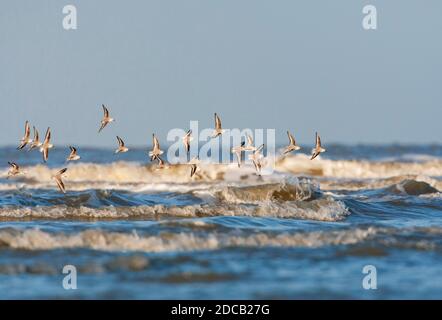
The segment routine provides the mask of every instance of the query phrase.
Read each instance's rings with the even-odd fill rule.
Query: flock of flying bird
[[[39,138],[39,133],[34,125],[33,130],[34,136],[31,140],[31,131],[29,121],[25,122],[25,133],[17,149],[22,150],[29,144],[29,150],[38,149],[42,153],[45,164],[49,157],[49,151],[53,146],[50,141],[51,139],[51,132],[49,127],[42,143]],[[238,167],[241,167],[241,157],[242,153],[248,151],[253,153],[248,156],[253,163],[258,174],[260,174],[262,166],[262,156],[261,152],[264,148],[264,143],[258,147],[255,147],[251,136],[247,135],[247,145],[244,140],[240,146],[233,147],[232,152],[237,156]],[[165,161],[160,157],[164,152],[161,150],[158,138],[153,134],[152,150],[148,153],[151,161],[157,160],[159,169],[166,168]],[[67,193],[62,178],[63,174],[67,171],[67,168],[63,168],[52,177],[62,193]],[[104,114],[98,133],[99,133],[110,123],[116,121],[110,115],[109,111],[104,104],[102,106]],[[284,155],[300,149],[291,133],[287,131],[289,142],[283,152]],[[315,147],[312,152],[311,160],[315,159],[319,154],[326,151],[322,146],[320,136],[316,132],[316,142]],[[7,179],[24,173],[16,162],[8,162],[10,169],[8,172]],[[222,127],[220,117],[215,112],[215,127],[212,138],[220,137],[225,131]],[[190,153],[190,143],[192,140],[192,131],[189,129],[182,139],[186,152]],[[65,161],[76,161],[81,159],[75,147],[69,145],[70,153]],[[188,163],[191,167],[190,177],[193,177],[198,169],[199,157],[197,156]],[[114,153],[124,153],[129,151],[124,142],[118,135],[117,137],[118,147]]]

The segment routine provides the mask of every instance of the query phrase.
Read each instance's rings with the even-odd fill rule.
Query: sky
[[[28,120],[43,133],[50,125],[54,144],[73,144],[79,146],[114,146],[116,134],[122,136],[128,145],[141,146],[150,144],[153,131],[164,140],[170,128],[189,128],[189,121],[198,119],[200,128],[213,127],[213,112],[219,112],[225,128],[275,128],[278,142],[285,142],[287,129],[291,130],[300,144],[313,144],[315,131],[321,132],[323,143],[370,144],[393,143],[442,143],[441,121],[442,117],[442,18],[442,0],[392,0],[342,0],[338,1],[300,0],[226,0],[218,1],[196,0],[131,0],[127,1],[91,0],[7,0],[0,3],[0,145],[16,145],[23,134],[24,121]],[[362,26],[362,9],[367,3],[377,7],[377,30],[364,30]],[[77,30],[63,29],[63,6],[73,4],[77,10]],[[97,132],[102,115],[101,103],[107,104],[115,121],[98,136]]]

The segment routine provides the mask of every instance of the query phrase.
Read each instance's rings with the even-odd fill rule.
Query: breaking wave
[[[160,216],[183,217],[220,216],[254,216],[308,219],[326,221],[336,221],[344,219],[349,212],[344,203],[322,195],[317,183],[308,178],[298,177],[276,174],[266,177],[258,177],[251,171],[247,175],[247,167],[243,172],[233,168],[209,165],[202,174],[215,180],[180,182],[180,177],[186,176],[182,179],[190,179],[185,164],[172,169],[162,170],[160,174],[152,167],[143,167],[135,164],[119,163],[120,164],[98,165],[81,164],[71,167],[65,183],[69,191],[66,196],[55,191],[51,177],[51,170],[41,166],[34,167],[32,171],[35,179],[33,188],[29,187],[6,191],[6,195],[0,198],[0,218],[11,219],[45,218],[52,219],[74,218],[85,219],[116,219],[154,217]],[[88,180],[90,175],[98,178],[93,182]],[[104,183],[104,188],[96,188],[99,183]],[[45,183],[51,183],[46,186],[52,190],[45,189]],[[160,182],[152,181],[156,177]],[[149,183],[144,183],[145,178]]]
[[[69,165],[66,180],[74,186],[79,185],[86,185],[90,188],[106,184],[112,184],[121,186],[169,183],[184,183],[232,181],[240,181],[246,184],[256,182],[263,178],[255,175],[254,168],[250,165],[246,165],[239,168],[233,165],[203,163],[195,178],[190,178],[190,167],[185,164],[171,165],[163,169],[159,169],[154,165],[142,165],[136,162],[125,162],[121,161],[108,164],[102,164],[84,163]],[[277,172],[285,172],[297,174],[306,174],[316,176],[360,179],[379,178],[383,179],[398,176],[414,175],[418,176],[423,175],[431,177],[442,177],[442,160],[437,158],[421,162],[373,161],[353,160],[336,160],[318,159],[318,161],[311,161],[306,155],[298,154],[278,158],[275,165]],[[25,182],[32,185],[47,184],[53,185],[52,176],[57,170],[41,165],[22,168],[27,173],[20,179],[15,179],[16,182]],[[270,176],[263,177],[270,180]]]
[[[426,196],[430,194],[437,195],[442,189],[442,180],[432,178],[427,176],[419,175],[402,175],[404,176],[399,176],[382,179],[362,179],[364,180],[355,179],[325,180],[321,181],[321,189],[326,190],[336,190],[341,189],[357,191],[357,190],[376,189],[385,189],[385,191],[397,194],[418,195],[424,195]]]
[[[217,216],[248,216],[294,218],[327,221],[337,221],[343,219],[350,213],[343,202],[337,201],[327,197],[310,201],[265,202],[252,204],[219,203],[213,204],[202,204],[178,206],[155,205],[147,206],[118,207],[112,206],[93,208],[84,206],[72,207],[64,205],[47,206],[25,207],[16,207],[0,208],[0,217],[4,219],[25,219],[34,218],[57,219],[75,218],[80,219],[116,219],[139,218],[155,217],[159,216],[166,217],[194,217]]]
[[[320,159],[320,161],[310,161],[306,155],[301,154],[297,155],[290,155],[280,158],[275,165],[278,170],[297,174],[308,174],[318,176],[342,178],[385,178],[397,176],[411,175],[442,176],[442,161],[439,157],[427,161],[419,162],[380,161],[346,160],[334,160]]]
[[[405,194],[410,195],[419,195],[434,194],[439,192],[439,190],[432,186],[427,182],[414,180],[412,179],[406,179],[408,180],[404,180],[399,183],[394,185],[389,188],[392,192],[396,192]]]
[[[369,238],[377,233],[377,229],[371,227],[366,229],[359,228],[351,230],[303,232],[292,234],[287,233],[281,234],[260,233],[239,235],[220,233],[210,233],[204,236],[191,233],[167,233],[151,236],[140,236],[136,232],[130,233],[107,232],[100,230],[87,230],[75,234],[51,233],[36,229],[23,230],[9,229],[0,230],[0,247],[27,250],[49,250],[63,248],[84,248],[107,251],[133,251],[154,252],[177,251],[212,250],[230,247],[263,247],[267,246],[286,247],[317,247],[329,245],[339,245],[354,244]]]
[[[319,187],[309,179],[305,179],[301,178],[296,181],[296,183],[289,183],[285,181],[278,183],[273,183],[248,186],[229,186],[222,188],[222,190],[215,192],[217,198],[223,201],[233,203],[254,203],[266,201],[284,201],[307,200],[312,200],[318,197]]]
[[[432,234],[436,236],[441,235],[441,229],[433,227],[427,228],[411,228],[407,230],[392,228],[370,226],[336,230],[287,233],[267,233],[263,232],[249,233],[241,233],[211,232],[204,235],[195,233],[174,233],[164,232],[157,235],[140,235],[136,232],[128,233],[114,232],[97,229],[87,230],[71,234],[61,233],[52,233],[36,229],[21,230],[9,228],[0,230],[0,248],[6,248],[26,250],[44,250],[81,248],[104,251],[121,251],[158,252],[181,251],[215,250],[232,247],[315,247],[349,245],[364,243],[376,242],[384,247],[404,249],[429,250],[441,250],[441,243],[440,238],[430,237],[419,239],[418,234]]]

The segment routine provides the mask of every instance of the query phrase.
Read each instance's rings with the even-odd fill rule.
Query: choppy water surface
[[[51,176],[63,166],[68,150],[56,147],[50,156],[49,167],[42,164],[40,154],[15,151],[13,147],[0,149],[0,172],[7,172],[7,161],[15,161],[22,165],[27,175],[7,180],[2,173],[0,180],[0,298],[176,298],[180,299],[247,298],[442,298],[442,146],[354,146],[328,146],[329,153],[311,162],[303,153],[278,159],[273,175],[258,177],[251,166],[243,167],[203,164],[195,179],[189,177],[190,168],[183,164],[160,170],[149,164],[144,150],[136,150],[117,157],[109,150],[79,148],[83,160],[70,165],[65,182],[68,193],[64,195],[59,193]],[[362,289],[362,268],[368,264],[376,266],[378,273],[378,289],[370,291]],[[69,291],[62,289],[63,265],[75,265],[78,271],[78,289]]]

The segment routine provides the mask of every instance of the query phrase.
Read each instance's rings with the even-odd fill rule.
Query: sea
[[[184,163],[160,167],[148,158],[147,149],[135,148],[124,154],[115,155],[112,149],[79,147],[80,161],[66,164],[69,148],[56,146],[50,152],[48,164],[43,164],[40,152],[19,151],[13,146],[0,148],[0,299],[442,299],[442,145],[334,145],[326,146],[327,152],[312,161],[309,157],[310,147],[304,146],[298,153],[275,157],[271,163],[273,172],[257,175],[252,164],[246,161],[239,169],[236,163],[223,164],[201,161],[195,177],[190,177],[190,166]],[[60,193],[52,176],[63,167],[69,168],[63,178],[67,193]],[[17,162],[25,174],[7,179],[8,161]]]

